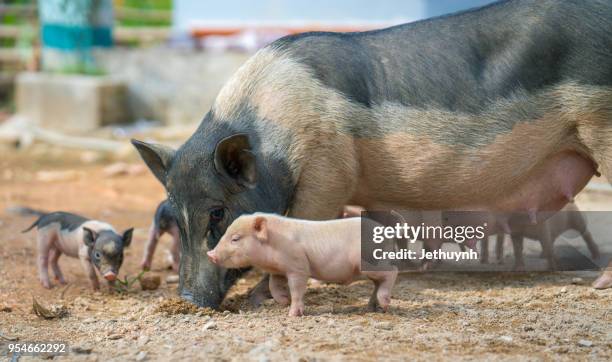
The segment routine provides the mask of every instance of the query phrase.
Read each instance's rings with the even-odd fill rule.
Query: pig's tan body
[[[298,316],[303,314],[303,297],[309,277],[324,281],[347,284],[362,276],[372,279],[376,286],[370,302],[370,307],[376,307],[376,301],[386,311],[390,301],[390,292],[397,275],[397,268],[390,271],[361,271],[361,218],[353,218],[324,221],[312,221],[293,219],[271,214],[257,214],[247,216],[241,216],[232,223],[216,248],[211,252],[216,262],[225,267],[245,267],[244,262],[270,273],[270,290],[275,300],[283,305],[288,303],[287,285],[289,286],[291,302],[290,316]],[[244,246],[243,250],[233,252],[227,247],[232,237],[250,233],[257,218],[265,218],[266,238],[259,246],[257,240],[253,239],[246,240],[250,245]],[[236,256],[241,252],[245,254]]]

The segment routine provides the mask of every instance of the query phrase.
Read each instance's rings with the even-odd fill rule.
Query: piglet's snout
[[[216,254],[214,249],[212,250],[207,252],[208,259],[213,263],[216,264],[218,263],[218,258]]]
[[[109,272],[111,271],[104,273],[104,278],[109,281],[113,281],[116,280],[116,274],[113,272]]]

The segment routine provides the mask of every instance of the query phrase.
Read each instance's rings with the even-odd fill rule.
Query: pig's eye
[[[224,209],[219,207],[220,208],[215,208],[210,211],[210,218],[212,222],[218,222],[222,220],[224,216]]]
[[[100,259],[101,257],[101,253],[97,251],[95,251],[94,254],[93,253],[95,259]]]
[[[240,237],[239,235],[236,235],[232,237],[231,242],[233,243],[237,243],[239,241]]]

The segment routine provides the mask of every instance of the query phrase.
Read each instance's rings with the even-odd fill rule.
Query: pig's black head
[[[118,234],[111,230],[104,230],[97,232],[91,229],[83,227],[83,235],[84,243],[88,246],[90,259],[105,279],[112,282],[117,278],[119,270],[123,261],[124,248],[129,246],[132,238],[133,228],[128,229],[121,235]]]
[[[291,181],[286,167],[272,156],[261,151],[261,140],[246,133],[228,129],[224,124],[210,122],[210,112],[198,131],[182,146],[176,151],[164,146],[132,140],[140,155],[156,177],[165,187],[180,230],[181,240],[180,282],[179,291],[182,297],[200,306],[218,307],[226,292],[242,271],[221,268],[209,262],[206,252],[214,247],[232,221],[242,214],[262,211],[284,213],[288,204]]]

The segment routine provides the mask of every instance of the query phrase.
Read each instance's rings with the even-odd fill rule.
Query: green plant
[[[125,280],[117,279],[114,285],[116,291],[120,293],[128,293],[131,291],[132,287],[135,282],[140,280],[145,273],[144,269],[135,277],[130,279],[127,274],[124,278],[124,279]]]

